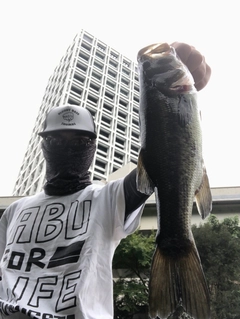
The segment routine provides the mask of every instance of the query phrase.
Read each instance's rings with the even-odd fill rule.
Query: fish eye
[[[144,61],[146,62],[143,62],[143,68],[144,70],[148,69],[151,65],[152,64],[148,61]]]

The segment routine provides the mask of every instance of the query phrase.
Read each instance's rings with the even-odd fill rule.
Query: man
[[[47,115],[43,131],[38,134],[42,137],[42,149],[46,164],[46,183],[42,192],[33,196],[23,198],[9,206],[2,217],[0,225],[0,252],[1,260],[0,265],[2,280],[0,284],[0,317],[5,318],[25,318],[29,317],[46,319],[50,318],[73,319],[113,319],[112,260],[116,248],[122,238],[135,231],[138,227],[144,202],[149,197],[137,191],[136,186],[136,169],[122,179],[110,182],[104,186],[91,183],[88,171],[93,159],[96,148],[96,136],[95,125],[90,113],[86,109],[71,105],[55,107]],[[192,47],[182,43],[173,43],[180,57],[189,68],[195,80],[195,85],[198,90],[202,89],[208,81],[210,76],[210,70],[201,54]]]

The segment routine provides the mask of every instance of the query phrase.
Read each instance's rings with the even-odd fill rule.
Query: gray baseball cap
[[[82,107],[74,105],[68,104],[66,105],[60,106],[52,108],[47,115],[44,123],[44,127],[43,131],[37,134],[43,137],[53,132],[62,131],[77,131],[90,136],[96,139],[96,130],[94,121],[92,116],[90,112],[86,109]]]

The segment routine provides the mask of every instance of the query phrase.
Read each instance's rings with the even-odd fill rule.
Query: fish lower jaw
[[[188,93],[192,91],[193,91],[193,86],[191,85],[175,85],[170,87],[169,86],[169,91],[171,91],[179,94],[180,93]]]

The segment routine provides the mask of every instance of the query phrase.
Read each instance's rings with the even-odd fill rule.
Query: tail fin
[[[162,253],[157,245],[153,259],[149,287],[149,313],[151,318],[161,317],[161,319],[166,318],[176,310],[179,305],[182,305],[187,313],[192,317],[199,319],[206,319],[210,318],[210,299],[204,275],[196,247],[193,242],[192,247],[189,253],[183,256],[174,258]]]

